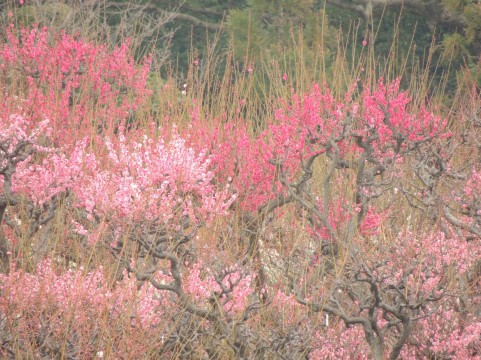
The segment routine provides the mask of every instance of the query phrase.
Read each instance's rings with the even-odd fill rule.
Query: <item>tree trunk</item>
[[[0,273],[4,274],[8,274],[10,266],[9,259],[8,251],[9,251],[8,243],[6,239],[0,222]]]

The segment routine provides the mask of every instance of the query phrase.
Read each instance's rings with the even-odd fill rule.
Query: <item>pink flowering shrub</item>
[[[50,131],[49,120],[45,119],[36,126],[32,126],[24,116],[15,113],[8,115],[3,114],[0,117],[0,124],[2,131],[0,134],[0,175],[1,173],[0,183],[4,189],[4,193],[8,201],[13,202],[11,192],[14,191],[12,181],[18,166],[30,159],[32,154],[38,151],[42,152],[48,150],[39,143],[39,137],[46,135]],[[8,111],[7,107],[3,108]]]
[[[25,29],[17,30],[12,26],[6,30],[6,42],[0,46],[0,83],[5,84],[0,103],[1,110],[0,121],[2,133],[0,138],[2,149],[0,154],[2,165],[0,180],[9,204],[14,205],[17,201],[12,191],[33,201],[38,216],[30,235],[34,234],[51,215],[39,216],[56,208],[60,196],[74,186],[84,168],[83,152],[87,142],[102,133],[111,133],[126,125],[127,120],[146,99],[151,92],[145,87],[151,59],[146,58],[142,66],[137,66],[129,53],[129,42],[111,51],[106,47],[86,42],[66,34],[52,34],[46,29]]]
[[[235,200],[235,196],[230,194],[228,185],[223,189],[216,188],[212,182],[214,176],[210,168],[211,158],[204,152],[197,153],[194,149],[187,147],[183,139],[175,134],[168,144],[161,138],[155,140],[146,136],[141,137],[140,141],[128,140],[122,135],[114,142],[109,138],[105,138],[106,157],[90,164],[91,177],[88,181],[84,178],[76,194],[81,206],[89,213],[129,222],[140,222],[145,221],[153,223],[167,224],[175,218],[188,217],[194,223],[201,221],[211,222],[215,216],[225,214],[231,203]],[[86,169],[84,177],[88,174]]]
[[[445,120],[424,109],[414,113],[410,112],[409,106],[412,99],[405,93],[399,90],[399,79],[386,86],[381,80],[375,89],[366,88],[359,98],[354,98],[348,91],[343,102],[335,99],[329,89],[314,84],[310,93],[303,96],[295,94],[287,101],[281,101],[281,107],[275,112],[275,119],[268,121],[265,129],[252,139],[243,123],[221,125],[212,130],[202,130],[192,141],[210,145],[214,163],[218,174],[229,175],[232,179],[232,186],[239,193],[239,205],[248,210],[259,209],[278,194],[286,195],[280,176],[285,176],[286,180],[293,181],[303,168],[319,156],[335,159],[336,167],[341,166],[345,169],[349,169],[348,162],[367,162],[360,170],[357,187],[358,197],[376,197],[379,190],[373,186],[371,179],[377,176],[397,176],[404,158],[421,144],[440,135],[447,136]],[[359,209],[363,214],[369,208],[360,203],[358,198],[354,207],[362,205]],[[198,115],[194,113],[194,123],[200,126]]]
[[[310,354],[309,358],[313,360],[344,359],[348,359],[365,360],[369,359],[369,351],[364,340],[364,336],[361,327],[343,328],[343,324],[334,322],[335,323],[329,325],[325,330],[320,330],[317,334],[317,338],[313,343],[313,349]]]
[[[479,317],[474,317],[463,312],[460,308],[460,304],[462,300],[458,299],[447,302],[437,309],[428,309],[434,313],[430,316],[420,320],[414,333],[411,345],[406,347],[403,351],[402,357],[416,359],[433,357],[459,359],[475,359],[479,358],[479,352],[481,348],[481,341],[479,335],[481,332],[481,323]]]
[[[85,141],[79,141],[75,145],[71,152],[66,153],[60,149],[50,149],[43,152],[44,157],[41,163],[35,164],[32,160],[27,158],[24,162],[19,163],[13,178],[13,191],[17,193],[29,194],[32,201],[37,205],[41,206],[56,196],[75,186],[78,182],[80,178],[84,176],[83,172],[88,159],[84,153]]]
[[[6,78],[15,79],[9,87],[8,96],[2,98],[3,106],[15,96],[21,98],[20,108],[13,112],[25,117],[32,127],[48,118],[56,145],[68,144],[83,136],[94,137],[99,130],[109,133],[121,126],[125,126],[128,118],[145,100],[150,91],[145,87],[151,59],[147,57],[141,67],[136,65],[129,52],[130,43],[126,41],[122,46],[111,51],[105,46],[86,42],[66,34],[52,34],[45,28],[22,29],[18,31],[11,27],[6,30],[7,42],[0,47],[0,67],[4,83]],[[5,117],[13,113],[7,112]]]
[[[127,277],[113,286],[109,285],[110,281],[106,279],[104,270],[100,268],[88,273],[82,269],[63,272],[56,269],[49,259],[38,264],[36,271],[31,273],[13,269],[9,276],[1,275],[0,288],[2,295],[0,299],[0,311],[3,317],[13,321],[2,328],[3,336],[13,336],[17,345],[23,348],[23,353],[56,355],[67,342],[68,346],[63,351],[66,356],[77,356],[81,358],[93,358],[100,352],[110,352],[110,356],[134,356],[140,352],[151,351],[152,338],[141,339],[161,324],[165,315],[158,293],[151,285],[146,284],[139,289],[135,280]],[[127,330],[118,341],[117,348],[109,349],[105,347],[110,336],[118,336],[116,328],[122,328]],[[2,348],[3,357],[8,355]]]

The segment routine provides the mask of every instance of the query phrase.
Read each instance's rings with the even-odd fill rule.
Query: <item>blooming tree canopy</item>
[[[139,356],[174,358],[310,358],[314,359],[351,358],[477,358],[481,352],[480,286],[481,186],[478,119],[462,114],[454,126],[427,105],[415,105],[408,91],[401,91],[401,78],[390,82],[381,79],[359,92],[351,89],[339,99],[324,85],[313,84],[308,92],[277,100],[277,111],[261,128],[251,132],[247,123],[227,121],[202,122],[199,109],[191,114],[191,125],[181,129],[174,124],[158,125],[154,119],[139,121],[135,115],[149,100],[151,93],[147,86],[150,58],[137,65],[129,53],[129,42],[114,50],[63,34],[52,34],[46,29],[21,30],[18,37],[12,27],[0,49],[0,81],[3,86],[0,120],[0,251],[5,264],[0,280],[0,353],[6,356],[21,348],[28,354],[77,358]],[[56,236],[55,248],[47,249],[45,243]],[[480,106],[476,95],[466,108]],[[102,267],[90,260],[101,253]]]

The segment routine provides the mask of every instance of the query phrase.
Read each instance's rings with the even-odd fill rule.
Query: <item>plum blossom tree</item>
[[[112,132],[134,112],[149,93],[145,86],[150,62],[148,57],[141,68],[137,67],[128,52],[129,46],[128,42],[121,47],[110,51],[105,47],[94,45],[64,34],[50,34],[46,28],[21,29],[17,38],[14,26],[6,30],[6,42],[1,46],[0,53],[1,81],[4,85],[1,102],[2,110],[2,183],[4,191],[3,209],[18,202],[13,193],[24,194],[31,201],[28,212],[31,225],[27,238],[31,238],[41,226],[51,220],[59,198],[65,193],[80,174],[82,158],[81,139],[90,139],[91,144],[98,134]],[[6,223],[15,229],[14,222],[8,218]],[[90,110],[98,116],[88,116]]]
[[[460,354],[462,346],[443,350],[449,341],[424,347],[410,342],[423,327],[425,320],[442,309],[450,312],[454,311],[448,299],[459,297],[467,290],[462,279],[472,278],[479,256],[478,238],[476,200],[470,200],[472,210],[465,203],[459,207],[436,188],[437,181],[461,180],[453,192],[461,191],[458,201],[471,199],[477,180],[476,170],[464,175],[454,171],[450,163],[458,146],[454,134],[448,131],[446,121],[423,108],[415,113],[409,108],[410,98],[407,93],[399,91],[399,79],[387,86],[380,81],[374,89],[368,88],[356,99],[349,92],[343,102],[337,102],[328,90],[323,92],[316,85],[311,93],[301,98],[295,95],[289,104],[277,113],[275,121],[252,142],[246,142],[247,135],[237,135],[243,129],[226,129],[230,149],[221,148],[218,162],[220,172],[230,172],[240,200],[247,195],[246,208],[258,213],[256,233],[253,237],[258,251],[248,253],[257,257],[257,277],[262,286],[271,282],[266,274],[277,268],[277,273],[286,273],[291,263],[280,257],[262,255],[276,253],[276,247],[269,244],[266,238],[267,227],[276,217],[268,215],[292,203],[305,222],[313,239],[309,242],[311,261],[304,262],[307,266],[295,275],[290,291],[299,303],[343,321],[346,326],[361,326],[373,358],[397,359],[407,347],[417,354]],[[431,230],[414,232],[394,223],[388,235],[379,233],[379,229],[389,217],[399,189],[413,208],[421,210],[433,226]],[[464,343],[463,353],[473,357],[479,346],[479,334]],[[420,199],[405,189],[412,186],[417,187]],[[414,174],[406,176],[407,164],[413,164]],[[453,271],[461,276],[455,282],[448,280]],[[475,329],[478,317],[465,319]],[[246,189],[245,183],[254,179],[257,185]],[[322,161],[323,172],[316,171],[315,164]],[[453,205],[460,210],[459,217],[451,213]],[[451,150],[448,156],[432,151]],[[234,167],[225,159],[236,158]],[[429,210],[413,202],[413,197]],[[256,158],[262,165],[247,160]],[[242,158],[242,152],[248,152],[249,156]],[[447,334],[435,337],[447,339]]]

